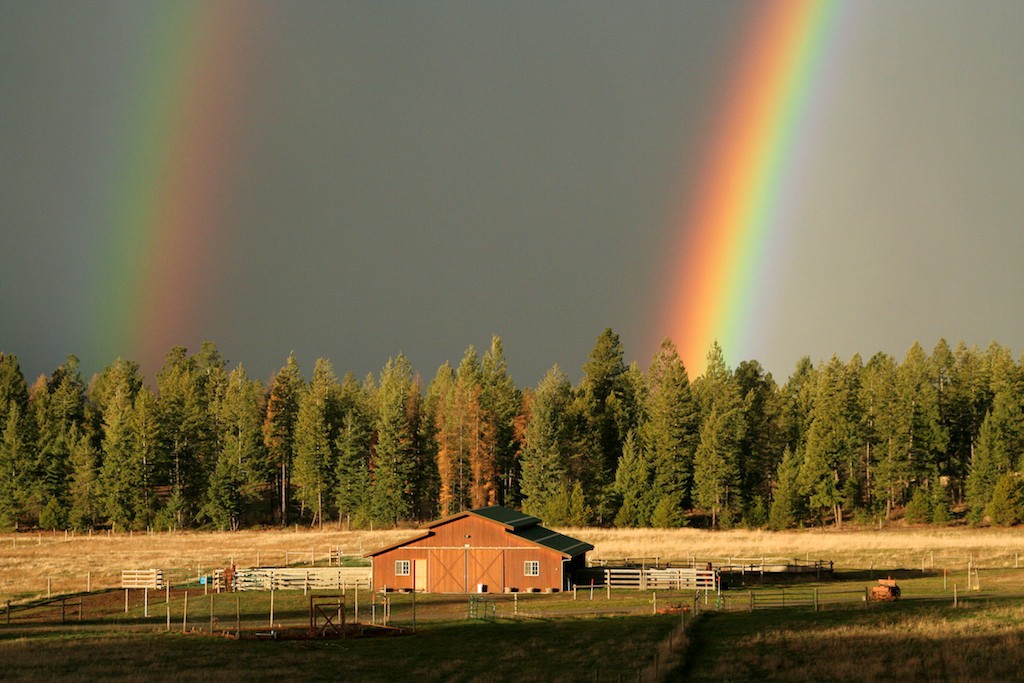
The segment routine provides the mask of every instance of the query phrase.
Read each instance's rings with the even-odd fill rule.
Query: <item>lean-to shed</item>
[[[375,590],[409,590],[439,593],[541,591],[565,590],[571,587],[573,574],[585,567],[585,554],[594,546],[543,527],[540,519],[502,506],[492,506],[463,512],[427,524],[417,536],[367,554],[373,564],[373,585]]]

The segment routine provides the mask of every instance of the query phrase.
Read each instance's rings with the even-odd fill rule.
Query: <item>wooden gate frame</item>
[[[328,627],[337,635],[345,638],[345,625],[346,621],[345,606],[345,599],[344,595],[334,596],[319,596],[309,595],[309,614],[310,624],[309,628],[310,636],[314,638],[327,636]],[[336,608],[329,614],[324,608]],[[319,617],[323,618],[323,625],[321,626]],[[339,623],[335,624],[335,617]]]

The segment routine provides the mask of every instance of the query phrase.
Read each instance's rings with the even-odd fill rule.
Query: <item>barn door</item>
[[[429,585],[431,592],[442,593],[461,593],[466,592],[466,551],[462,549],[431,549],[431,565]]]
[[[425,592],[427,589],[427,560],[423,559],[416,559],[414,562],[413,572],[414,570],[414,589],[418,592]]]
[[[469,562],[470,590],[476,591],[479,586],[483,587],[484,592],[502,592],[504,587],[504,575],[503,551],[494,549],[474,549],[469,552]]]

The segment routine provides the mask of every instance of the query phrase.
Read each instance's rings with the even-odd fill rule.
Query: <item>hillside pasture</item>
[[[711,594],[696,610],[691,592],[581,589],[578,594],[493,596],[494,620],[467,619],[468,595],[391,595],[390,622],[406,635],[325,640],[266,640],[209,636],[273,630],[301,632],[308,624],[308,598],[300,590],[209,595],[197,576],[227,565],[325,565],[336,548],[355,556],[412,535],[410,530],[359,532],[292,530],[258,532],[82,535],[26,534],[0,536],[0,601],[24,605],[63,593],[83,602],[83,619],[70,607],[62,626],[57,603],[13,612],[10,625],[0,622],[0,655],[5,663],[5,680],[136,678],[189,681],[215,677],[227,680],[326,679],[515,680],[700,680],[995,680],[1015,677],[1024,649],[1024,534],[1018,530],[968,529],[809,530],[780,533],[746,531],[562,529],[566,533],[596,545],[592,557],[616,562],[626,558],[725,563],[728,559],[783,558],[832,560],[835,574],[781,577],[734,573],[720,599]],[[122,568],[161,568],[175,585],[168,605],[164,591],[131,591],[126,613],[123,591],[116,589]],[[898,603],[866,603],[862,593],[879,578],[890,574],[899,581],[903,597]],[[361,622],[382,621],[381,596],[359,595]],[[346,619],[353,623],[356,595],[346,593]],[[81,597],[88,574],[94,593]],[[820,600],[817,612],[806,597],[814,592]],[[783,591],[789,596],[784,609],[777,598]],[[184,591],[190,592],[186,624]],[[968,563],[974,571],[968,590]]]

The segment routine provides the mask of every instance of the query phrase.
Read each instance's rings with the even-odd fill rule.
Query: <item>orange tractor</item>
[[[900,589],[895,580],[891,578],[878,580],[878,585],[871,588],[870,595],[871,601],[894,601],[899,599],[900,595]]]

